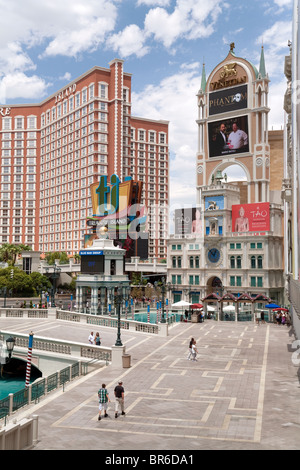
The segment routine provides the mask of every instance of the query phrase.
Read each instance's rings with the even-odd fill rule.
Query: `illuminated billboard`
[[[104,255],[99,252],[92,252],[91,250],[91,254],[87,254],[84,252],[80,252],[81,258],[81,273],[84,274],[103,274],[104,272]]]
[[[232,205],[232,232],[246,233],[251,232],[262,232],[270,230],[270,203],[254,203],[252,204]]]
[[[247,108],[247,85],[243,85],[232,88],[213,92],[209,93],[209,115],[213,115],[242,109]]]
[[[240,116],[238,117],[221,120],[208,123],[209,151],[209,157],[228,156],[240,153],[249,152],[248,122],[248,116]]]
[[[93,229],[93,233],[85,235],[84,246],[86,248],[92,246],[95,239],[99,238],[98,233],[101,227],[106,227],[106,233],[108,238],[114,240],[114,244],[126,250],[125,257],[139,256],[143,259],[148,256],[148,234],[146,231],[146,224],[147,218],[145,206],[140,205],[143,182],[139,181],[133,181],[131,177],[126,177],[123,183],[120,181],[118,176],[114,174],[110,176],[110,183],[108,183],[106,175],[101,176],[99,183],[94,183],[90,186],[93,212],[92,216],[88,218],[87,225]]]
[[[183,208],[175,210],[175,235],[183,235],[194,234],[196,238],[196,236],[203,234],[203,223],[201,215],[201,209],[193,207],[194,208]]]

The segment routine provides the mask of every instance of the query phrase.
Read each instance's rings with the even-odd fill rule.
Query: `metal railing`
[[[57,312],[56,318],[62,320],[77,322],[86,322],[87,324],[105,327],[109,327],[116,328],[118,320],[116,316],[95,315],[91,314],[81,313],[72,312],[58,309]],[[157,323],[148,323],[145,321],[139,321],[127,318],[122,317],[120,325],[121,329],[125,330],[138,331],[142,331],[146,333],[158,334],[159,330],[159,327]],[[176,321],[176,315],[170,314],[167,322],[169,326],[173,325]],[[138,312],[147,315],[147,311],[143,312]],[[153,308],[152,313],[157,311]],[[165,317],[166,319],[166,312]]]
[[[62,387],[67,383],[82,375],[86,375],[88,372],[88,367],[89,363],[85,364],[77,362],[67,367],[58,372],[56,372],[47,377],[42,378],[29,385],[29,386],[9,395],[0,401],[0,425],[3,418],[5,426],[6,424],[7,417],[20,409],[34,402],[37,403],[41,397],[48,395],[52,391]]]

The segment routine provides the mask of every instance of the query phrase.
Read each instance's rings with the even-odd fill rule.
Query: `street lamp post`
[[[9,337],[6,341],[6,346],[8,354],[8,357],[6,359],[7,364],[10,361],[14,347],[15,343],[15,339],[13,337]]]
[[[55,265],[54,263],[53,272],[50,276],[53,281],[53,286],[51,290],[51,305],[52,307],[56,307],[55,303],[56,285],[56,280],[59,276],[61,271],[61,268],[57,267],[56,263]],[[48,274],[49,271],[49,267],[45,268],[45,269]]]
[[[165,280],[163,277],[161,283],[162,302],[162,308],[161,323],[166,323],[165,314],[164,316],[165,302],[165,295],[166,289]],[[156,282],[154,283],[156,288],[158,287],[158,283]]]
[[[117,306],[117,317],[118,315],[117,324],[117,337],[116,341],[115,346],[123,346],[121,339],[120,322],[120,310],[123,299],[122,289],[122,285],[118,285],[120,286],[116,286],[117,292],[116,294],[115,292],[115,299]]]

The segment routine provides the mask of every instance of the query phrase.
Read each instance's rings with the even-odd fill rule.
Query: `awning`
[[[266,304],[265,307],[268,308],[274,309],[276,308],[280,308],[280,306],[276,304],[272,303],[268,304]]]

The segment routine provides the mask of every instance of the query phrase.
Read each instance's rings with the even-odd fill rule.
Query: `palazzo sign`
[[[230,63],[225,65],[221,71],[219,76],[219,80],[215,81],[210,84],[211,90],[218,90],[218,89],[230,87],[236,85],[243,84],[247,82],[247,76],[239,76],[236,67],[236,63]]]

